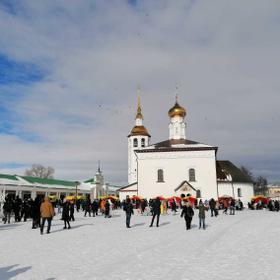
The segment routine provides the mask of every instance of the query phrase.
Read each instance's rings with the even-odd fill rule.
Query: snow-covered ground
[[[280,279],[280,268],[279,264],[280,250],[280,213],[264,211],[254,211],[246,210],[242,212],[237,212],[235,216],[221,215],[211,218],[207,212],[207,230],[198,230],[197,211],[194,218],[193,225],[191,231],[186,231],[184,220],[178,215],[171,215],[161,216],[160,227],[149,228],[151,217],[136,215],[132,217],[132,229],[125,228],[125,217],[123,211],[116,211],[114,217],[108,220],[103,217],[84,217],[80,214],[76,215],[76,221],[72,223],[72,229],[64,231],[62,223],[57,215],[52,224],[51,234],[40,235],[39,230],[31,230],[31,222],[6,225],[0,223],[0,279],[54,280],[71,279],[187,279],[229,279],[250,280],[265,279],[276,280]]]

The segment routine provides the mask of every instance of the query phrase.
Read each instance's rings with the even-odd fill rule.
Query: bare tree
[[[248,176],[253,182],[255,181],[252,173],[247,167],[241,166],[240,168],[242,172]]]
[[[54,172],[55,172],[54,168],[50,167],[45,167],[40,164],[33,164],[31,168],[25,170],[25,175],[28,176],[42,178],[53,178]]]
[[[268,190],[267,184],[268,184],[267,180],[266,178],[262,176],[258,176],[255,181],[254,188],[255,194],[262,195],[266,195]]]
[[[248,176],[253,182],[254,192],[255,195],[267,195],[268,188],[267,185],[268,183],[266,178],[262,176],[255,177],[252,173],[247,167],[241,166],[240,168],[242,172]]]

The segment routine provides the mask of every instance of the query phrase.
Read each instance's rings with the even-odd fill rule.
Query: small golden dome
[[[186,115],[186,110],[178,104],[177,99],[175,103],[175,104],[168,112],[169,117],[172,118],[176,116],[179,116],[184,118]]]
[[[134,126],[134,127],[131,131],[130,135],[128,136],[133,136],[140,135],[147,136],[151,137],[150,136],[146,128],[142,125],[140,126]]]

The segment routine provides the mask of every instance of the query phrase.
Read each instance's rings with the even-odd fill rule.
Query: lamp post
[[[78,187],[80,184],[80,182],[79,181],[75,181],[75,196],[77,200],[78,192]]]

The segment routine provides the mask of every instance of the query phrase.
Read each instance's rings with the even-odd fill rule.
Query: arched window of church
[[[192,182],[196,181],[195,176],[195,169],[191,168],[190,170],[189,168],[189,181]]]
[[[141,147],[145,147],[145,139],[143,137],[141,140]]]
[[[242,195],[241,188],[239,188],[237,189],[238,197],[242,197]]]
[[[162,169],[160,169],[157,171],[157,175],[158,179],[157,181],[160,182],[164,182],[164,173]]]
[[[138,147],[138,139],[135,138],[133,141],[133,145],[134,147]]]
[[[196,198],[201,198],[201,192],[202,191],[198,190],[196,192]]]

